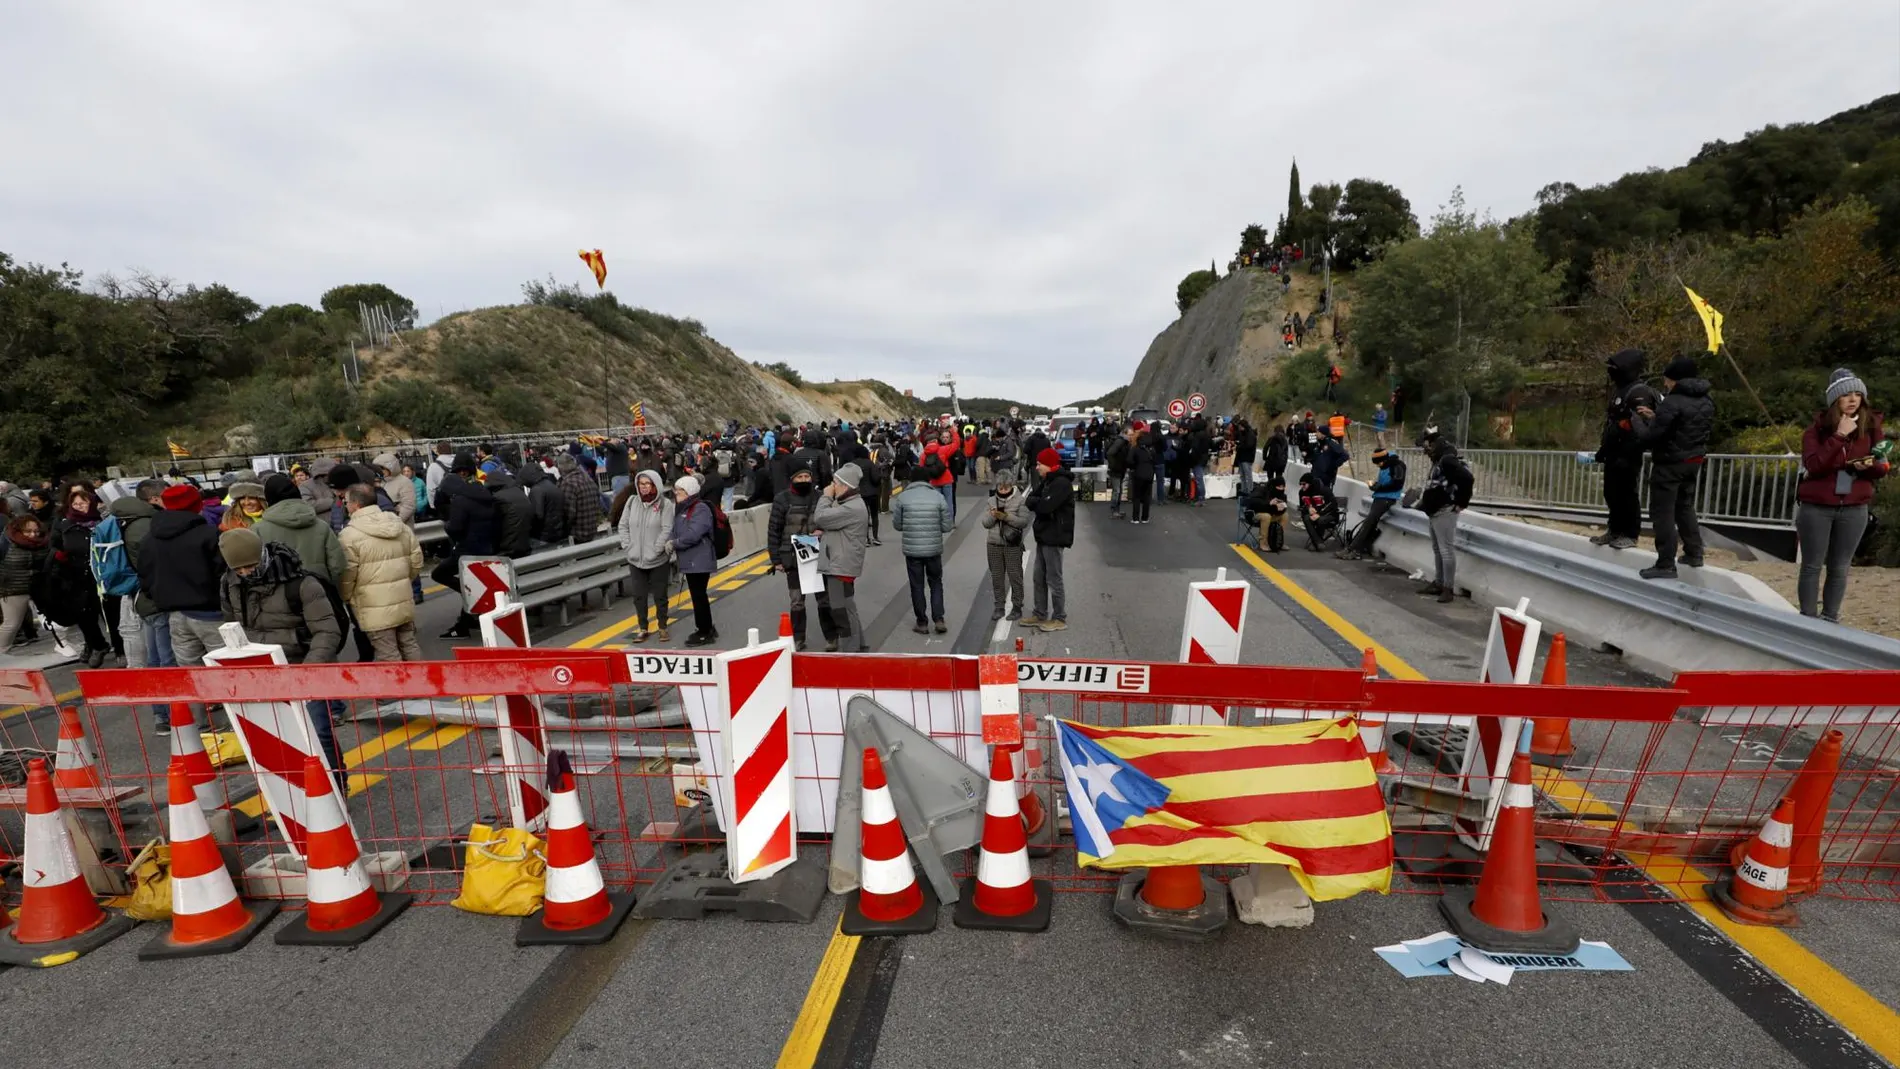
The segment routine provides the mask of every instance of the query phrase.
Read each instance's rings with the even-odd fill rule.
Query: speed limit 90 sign
[[[1182,419],[1187,413],[1188,407],[1186,402],[1181,399],[1177,398],[1170,401],[1168,407],[1168,412],[1170,416],[1176,419]]]
[[[1190,411],[1194,413],[1200,413],[1206,408],[1207,400],[1206,396],[1202,393],[1197,392],[1190,395],[1188,399],[1188,406]]]

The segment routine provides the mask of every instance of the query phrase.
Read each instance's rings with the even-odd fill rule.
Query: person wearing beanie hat
[[[266,477],[263,484],[266,507],[286,500],[301,499],[299,487],[292,476],[279,473]]]
[[[207,649],[223,647],[217,629],[222,622],[218,586],[225,565],[218,549],[218,533],[198,511],[200,495],[196,487],[186,484],[167,487],[159,498],[165,509],[152,517],[135,563],[142,599],[148,599],[159,664],[168,643],[174,665],[182,667],[199,666]],[[201,707],[197,711],[201,726],[207,723]]]
[[[1645,451],[1632,426],[1638,407],[1656,408],[1661,395],[1643,379],[1648,359],[1646,351],[1632,348],[1621,350],[1606,359],[1605,365],[1610,385],[1610,396],[1594,461],[1603,466],[1603,495],[1607,514],[1606,531],[1590,540],[1594,544],[1624,550],[1634,546],[1642,530],[1641,483]]]
[[[164,509],[171,511],[186,511],[196,513],[200,511],[203,501],[202,493],[197,486],[187,483],[180,483],[169,487],[161,494],[161,503]]]
[[[1048,633],[1067,629],[1065,588],[1063,578],[1063,553],[1074,542],[1075,496],[1072,471],[1062,468],[1059,454],[1046,447],[1036,454],[1036,466],[1040,481],[1026,499],[1025,506],[1034,516],[1033,531],[1036,541],[1034,576],[1034,609],[1018,620],[1019,626],[1035,626]]]
[[[450,548],[430,574],[434,581],[452,590],[459,590],[459,560],[466,555],[489,555],[497,552],[501,536],[500,507],[493,493],[475,478],[476,464],[472,454],[464,452],[456,455],[447,474],[439,481],[432,505],[449,539]],[[465,639],[474,635],[477,621],[471,613],[462,611],[451,628],[439,637],[446,639]]]
[[[998,472],[993,492],[981,521],[988,534],[986,538],[987,561],[993,596],[992,622],[1006,618],[1012,621],[1019,620],[1024,610],[1025,590],[1023,562],[1025,537],[1031,518],[1025,507],[1025,495],[1017,490],[1015,473],[1005,470]]]
[[[335,662],[344,638],[343,620],[324,585],[308,572],[293,549],[262,538],[255,527],[224,532],[217,547],[228,568],[219,584],[219,603],[223,618],[239,623],[252,642],[279,645],[291,665]],[[332,717],[344,707],[340,700],[313,699],[305,704],[315,738],[339,777],[344,767],[334,736]]]
[[[370,464],[380,476],[380,487],[389,499],[400,522],[413,529],[419,505],[414,485],[409,478],[402,476],[402,464],[393,453],[382,453],[373,458]]]
[[[261,517],[267,506],[265,488],[261,483],[242,480],[233,484],[226,495],[228,503],[218,527],[225,531],[250,527]]]
[[[253,568],[261,562],[263,543],[254,530],[247,527],[224,532],[218,539],[218,548],[227,568],[234,570]]]
[[[717,640],[719,636],[713,621],[708,590],[709,579],[716,566],[716,555],[713,540],[713,508],[697,497],[700,487],[698,480],[689,475],[680,477],[674,485],[675,513],[667,543],[688,586],[694,610],[695,629],[684,642],[687,647],[700,647]]]
[[[1654,407],[1638,404],[1630,425],[1641,446],[1651,452],[1650,509],[1658,556],[1656,564],[1639,572],[1646,580],[1677,577],[1677,548],[1682,547],[1680,563],[1695,568],[1703,564],[1704,545],[1695,510],[1696,486],[1705,462],[1716,411],[1709,381],[1696,375],[1695,355],[1686,352],[1672,359],[1663,372],[1666,393]]]
[[[1823,395],[1826,405],[1802,434],[1802,477],[1797,489],[1796,528],[1801,549],[1797,593],[1801,614],[1838,622],[1853,556],[1866,530],[1876,482],[1887,474],[1889,464],[1875,451],[1885,438],[1880,416],[1868,409],[1865,383],[1846,368],[1834,370]]]
[[[812,527],[820,534],[825,555],[823,572],[829,609],[821,608],[822,618],[828,617],[834,626],[827,632],[826,652],[838,651],[840,637],[852,638],[854,652],[868,652],[870,647],[858,613],[855,598],[855,584],[863,571],[868,544],[869,516],[860,488],[863,473],[856,463],[840,464],[812,511]]]
[[[1387,512],[1399,506],[1405,487],[1407,468],[1398,454],[1382,447],[1374,450],[1370,459],[1377,470],[1375,478],[1369,481],[1372,499],[1367,517],[1359,526],[1351,544],[1335,556],[1348,560],[1361,560],[1365,559],[1378,532],[1380,522]]]

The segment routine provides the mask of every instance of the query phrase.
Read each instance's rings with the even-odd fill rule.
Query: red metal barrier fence
[[[1460,731],[1481,717],[1569,718],[1578,750],[1570,767],[1539,769],[1539,839],[1576,849],[1551,855],[1549,898],[1601,900],[1619,885],[1653,883],[1645,858],[1667,857],[1713,868],[1762,821],[1825,730],[1844,732],[1843,758],[1823,831],[1824,895],[1871,899],[1900,898],[1900,831],[1896,831],[1895,712],[1900,709],[1900,673],[1685,673],[1672,688],[1574,687],[1388,680],[1340,669],[1023,659],[1018,666],[1023,712],[1046,760],[1027,777],[1055,815],[1063,793],[1049,717],[1107,726],[1166,723],[1176,704],[1218,706],[1232,724],[1367,714],[1384,720],[1396,767],[1387,784],[1401,869],[1420,878],[1394,880],[1394,891],[1435,892],[1422,871],[1456,858],[1454,816],[1482,817],[1482,804],[1459,794]],[[461,847],[473,822],[507,823],[508,792],[495,729],[497,695],[538,695],[548,747],[570,751],[606,883],[617,889],[649,882],[682,853],[724,841],[698,801],[718,801],[718,710],[709,654],[460,649],[454,662],[287,667],[80,671],[80,720],[97,750],[103,790],[87,804],[69,803],[98,863],[87,875],[102,894],[123,886],[124,865],[160,828],[168,742],[152,733],[153,707],[198,703],[333,701],[338,745],[350,770],[350,813],[364,851],[392,855],[423,903],[445,904],[458,890]],[[803,849],[825,852],[841,762],[845,705],[864,693],[982,774],[984,763],[975,657],[796,654],[793,664],[794,755]],[[38,672],[0,672],[0,700],[22,707],[0,713],[0,789],[17,786],[20,754],[57,749],[55,698]],[[240,757],[219,770],[245,866],[292,849],[262,810],[253,773]],[[1118,874],[1076,867],[1073,842],[1065,836],[1033,869],[1065,891],[1110,891]],[[20,849],[20,810],[0,804],[0,865]],[[285,893],[254,877],[249,894]]]

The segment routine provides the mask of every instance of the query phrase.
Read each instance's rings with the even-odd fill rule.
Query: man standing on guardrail
[[[1650,480],[1650,509],[1658,556],[1656,564],[1639,572],[1645,579],[1676,578],[1678,537],[1683,551],[1680,563],[1694,568],[1703,566],[1704,545],[1696,515],[1696,491],[1716,410],[1709,381],[1698,376],[1695,356],[1686,353],[1673,359],[1663,373],[1667,393],[1655,407],[1637,406],[1632,428],[1641,444],[1653,452]]]
[[[1633,548],[1641,532],[1640,482],[1645,450],[1633,427],[1638,406],[1653,410],[1662,398],[1643,378],[1648,355],[1641,349],[1623,349],[1605,360],[1613,390],[1595,460],[1604,467],[1603,492],[1607,513],[1607,530],[1589,541],[1619,549]]]

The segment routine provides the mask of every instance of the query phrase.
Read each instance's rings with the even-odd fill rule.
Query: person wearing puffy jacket
[[[1706,458],[1707,445],[1713,428],[1715,409],[1709,381],[1698,376],[1695,356],[1683,353],[1670,362],[1663,373],[1666,393],[1654,408],[1638,404],[1631,426],[1642,446],[1651,451],[1650,510],[1658,557],[1656,565],[1640,572],[1645,579],[1676,578],[1678,540],[1683,551],[1680,563],[1695,568],[1703,565],[1704,545],[1695,510],[1696,486]]]
[[[667,545],[687,583],[694,610],[695,630],[684,642],[687,647],[700,647],[717,640],[719,636],[712,617],[708,587],[710,577],[716,566],[716,555],[714,549],[712,507],[698,498],[702,486],[694,476],[681,476],[674,484],[675,514]]]
[[[1847,368],[1833,371],[1825,394],[1826,406],[1804,433],[1796,524],[1800,547],[1798,598],[1800,613],[1838,623],[1853,555],[1866,529],[1876,481],[1886,475],[1889,464],[1874,452],[1884,436],[1880,416],[1868,409],[1865,384]]]
[[[900,533],[914,618],[913,631],[919,634],[947,632],[943,591],[943,553],[945,536],[954,529],[954,520],[942,494],[928,476],[934,474],[938,464],[901,467],[894,476],[907,484],[893,499],[891,507],[892,527]],[[927,616],[926,587],[929,595]]]
[[[1033,520],[1026,508],[1026,495],[1017,489],[1015,473],[1005,470],[997,475],[995,488],[981,521],[988,533],[986,539],[989,575],[993,594],[992,622],[1007,617],[1011,622],[1021,619],[1025,597],[1025,583],[1023,561],[1025,553],[1025,533]]]
[[[368,635],[374,661],[422,661],[415,625],[415,608],[410,585],[422,575],[422,550],[414,534],[398,515],[378,507],[373,487],[358,483],[347,490],[344,498],[351,518],[339,537],[347,562],[337,587],[360,629]]]
[[[638,628],[630,642],[642,644],[655,637],[661,642],[670,641],[668,584],[672,565],[672,555],[667,546],[675,515],[675,506],[672,496],[664,492],[661,476],[654,469],[640,470],[629,488],[622,490],[627,496],[617,521],[616,532],[630,568],[628,581],[638,620]],[[650,599],[657,614],[657,631],[649,631],[648,603]]]

